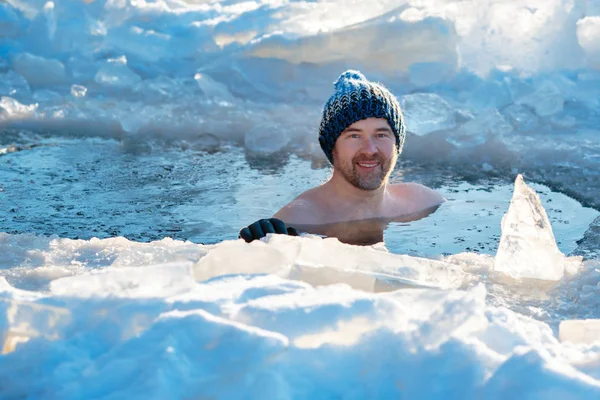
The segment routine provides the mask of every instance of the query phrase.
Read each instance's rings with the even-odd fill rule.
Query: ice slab
[[[416,93],[403,96],[401,102],[406,124],[407,130],[420,136],[424,136],[432,132],[456,128],[456,123],[455,110],[439,95],[432,93]]]
[[[205,97],[214,101],[221,101],[232,102],[236,100],[226,86],[222,83],[216,81],[206,74],[204,74],[199,72],[194,75],[194,79],[197,84],[202,91]]]
[[[13,65],[14,71],[25,78],[31,86],[43,86],[58,85],[64,82],[66,78],[65,67],[59,60],[45,58],[28,53],[23,53],[13,57]]]
[[[358,289],[370,291],[386,291],[404,287],[456,288],[461,286],[464,272],[456,265],[440,261],[389,253],[379,249],[344,244],[333,238],[322,239],[316,236],[294,237],[283,235],[269,235],[265,241],[255,241],[248,245],[241,240],[224,242],[217,245],[194,266],[194,275],[197,280],[202,281],[218,276],[230,274],[274,274],[282,277],[301,280],[314,285],[326,285],[334,283],[345,283]]]
[[[571,320],[561,321],[559,328],[559,338],[562,342],[567,341],[575,343],[586,343],[584,344],[600,343],[600,319],[588,319],[584,320]]]
[[[387,292],[404,288],[439,288],[438,285],[417,280],[389,274],[348,269],[341,269],[325,266],[300,265],[296,264],[290,272],[288,278],[308,283],[316,287],[343,283],[348,285],[353,289],[376,293],[383,292]]]
[[[521,174],[516,176],[514,192],[507,212],[502,219],[501,226],[502,233],[495,260],[494,269],[516,279],[528,278],[553,281],[559,281],[565,273],[572,274],[580,267],[582,257],[567,257],[558,249],[550,222],[538,194],[525,183]]]
[[[284,276],[288,274],[292,266],[294,256],[281,251],[273,246],[269,246],[261,241],[254,241],[245,247],[240,239],[236,241],[225,241],[213,247],[194,267],[194,276],[197,280],[202,281],[221,275],[236,274],[248,274],[263,273]]]
[[[35,112],[38,107],[38,103],[34,104],[26,105],[22,104],[18,101],[13,98],[5,96],[0,97],[0,110],[4,110],[8,118],[22,118],[30,116]]]
[[[397,17],[393,11],[367,21],[330,32],[326,32],[294,39],[279,34],[269,35],[248,48],[247,55],[262,58],[275,58],[285,60],[293,64],[310,63],[320,65],[333,64],[342,61],[349,62],[361,68],[381,71],[388,75],[393,75],[399,71],[407,71],[410,66],[416,62],[441,63],[452,66],[457,65],[459,56],[456,50],[456,33],[449,22],[441,18],[433,17],[416,21],[406,21]],[[404,7],[399,7],[399,12]]]
[[[286,129],[272,124],[259,124],[245,133],[244,138],[244,147],[251,152],[257,153],[268,154],[276,153],[281,151],[289,144],[291,139]]]
[[[512,134],[515,130],[498,111],[497,109],[492,108],[483,111],[477,115],[471,120],[465,123],[456,129],[454,135],[465,141],[464,144],[468,146],[479,144],[485,141],[488,136],[499,137]]]
[[[122,56],[114,59],[109,59],[100,67],[93,79],[98,83],[109,88],[122,89],[131,89],[135,85],[141,81],[140,76],[132,71],[127,65],[127,61],[126,57]]]
[[[464,274],[461,268],[446,262],[424,258],[392,253],[376,247],[353,246],[342,243],[335,238],[322,239],[317,237],[302,238],[296,243],[290,239],[294,238],[278,235],[272,235],[269,239],[269,243],[292,253],[298,251],[295,260],[296,265],[320,267],[325,266],[343,270],[357,271],[374,276],[381,274],[379,278],[386,278],[382,275],[388,275],[390,280],[397,277],[399,284],[403,279],[407,284],[410,280],[416,286],[420,286],[444,288],[457,288],[461,286]]]
[[[534,109],[537,115],[541,117],[549,117],[562,111],[564,106],[565,99],[560,89],[552,81],[544,81],[534,92],[517,100],[516,104],[526,105]]]
[[[540,128],[541,124],[539,117],[533,112],[531,108],[523,105],[513,104],[503,110],[503,114],[513,126],[516,132],[531,133],[535,133]]]
[[[87,295],[95,297],[101,296],[126,297],[159,297],[170,296],[187,291],[194,287],[195,283],[192,278],[191,263],[169,263],[167,264],[146,266],[142,267],[128,267],[106,268],[85,274],[57,279],[50,282],[50,291],[54,294],[60,296],[78,296]]]

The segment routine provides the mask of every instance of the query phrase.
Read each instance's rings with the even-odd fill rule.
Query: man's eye
[[[376,136],[380,138],[385,138],[389,137],[389,134],[387,133],[380,133]]]
[[[351,134],[350,137],[356,139],[360,138],[360,135],[358,134]]]

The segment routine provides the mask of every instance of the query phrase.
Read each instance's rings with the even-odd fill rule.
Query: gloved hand
[[[286,226],[284,222],[275,218],[268,219],[261,219],[244,228],[240,231],[239,236],[244,239],[248,243],[266,236],[266,234],[270,233],[285,234],[293,236],[298,236],[298,233],[295,228]]]

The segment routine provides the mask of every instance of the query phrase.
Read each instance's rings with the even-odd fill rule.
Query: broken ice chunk
[[[22,53],[15,56],[13,60],[13,67],[16,73],[24,77],[30,85],[44,86],[60,84],[66,79],[66,75],[64,66],[60,61],[33,55],[29,53]]]
[[[4,109],[9,117],[25,117],[29,116],[35,112],[38,106],[38,104],[25,105],[20,103],[16,100],[10,97],[4,96],[0,98],[0,109]]]
[[[213,79],[209,75],[205,74],[199,72],[194,75],[194,78],[200,88],[203,92],[207,99],[211,99],[216,101],[234,102],[234,97],[226,86],[226,85]]]
[[[579,343],[590,344],[596,342],[600,342],[600,319],[587,319],[585,320],[570,320],[562,321],[559,326],[559,337],[560,341],[569,341],[575,343]]]
[[[81,97],[85,97],[85,96],[87,92],[87,88],[81,85],[77,85],[75,84],[71,86],[71,94],[72,96],[77,98]]]
[[[282,151],[286,146],[290,143],[291,139],[288,135],[287,130],[278,127],[272,124],[259,124],[245,133],[244,140],[245,148],[250,152],[262,154],[270,154]]]
[[[525,184],[523,177],[519,174],[516,179],[513,196],[508,210],[502,219],[501,228],[502,233],[495,260],[494,270],[503,273],[516,279],[528,278],[544,280],[557,281],[561,279],[565,273],[574,273],[581,263],[581,257],[565,257],[562,252],[558,249],[548,217],[537,193]]]
[[[465,123],[456,131],[456,135],[462,137],[467,137],[471,140],[477,137],[484,137],[489,134],[496,136],[508,135],[513,133],[513,128],[499,112],[496,108],[483,111],[473,119]]]
[[[541,117],[548,117],[560,112],[563,111],[564,103],[564,97],[559,88],[553,83],[549,81],[544,81],[537,89],[536,91],[517,100],[515,103],[528,106],[534,109],[537,115]]]
[[[416,93],[403,96],[401,100],[402,107],[405,115],[407,130],[417,135],[422,136],[435,131],[450,129],[454,129],[456,125],[456,118],[454,109],[442,98],[436,94],[430,93]]]
[[[115,59],[108,59],[95,75],[94,80],[98,83],[104,86],[120,89],[127,89],[131,88],[136,84],[141,81],[141,78],[127,66],[127,59],[123,56]]]
[[[528,107],[522,105],[512,104],[503,111],[503,114],[514,127],[516,131],[523,132],[534,132],[540,128],[540,122],[538,116],[531,111]]]

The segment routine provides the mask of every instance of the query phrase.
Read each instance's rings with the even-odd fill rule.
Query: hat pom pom
[[[341,74],[334,84],[336,91],[341,89],[342,86],[346,85],[348,81],[353,80],[361,80],[366,81],[366,77],[359,71],[355,70],[349,70]]]

